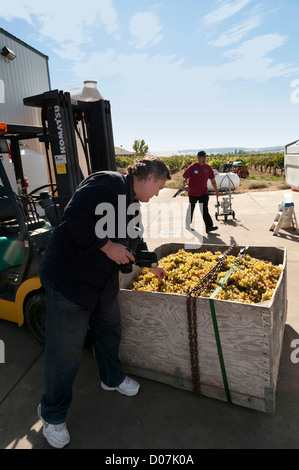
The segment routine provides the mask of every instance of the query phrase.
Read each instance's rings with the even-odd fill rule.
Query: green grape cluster
[[[208,251],[200,253],[191,253],[181,249],[177,253],[168,255],[159,261],[159,265],[165,269],[166,275],[163,280],[159,280],[145,267],[139,276],[130,284],[129,289],[143,291],[172,293],[186,295],[210,270],[217,262],[221,253]],[[245,254],[238,263],[233,272],[220,290],[215,298],[219,299],[253,304],[271,299],[282,271],[282,265],[275,265],[270,262],[254,258],[247,254]],[[230,269],[237,259],[235,256],[229,255],[223,264],[217,278],[201,294],[202,297],[210,297],[222,279]]]

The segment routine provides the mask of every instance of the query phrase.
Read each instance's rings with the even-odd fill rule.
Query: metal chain
[[[225,261],[229,254],[236,245],[235,244],[219,256],[217,263],[211,268],[187,294],[187,314],[188,324],[189,342],[191,365],[192,378],[193,386],[193,390],[196,395],[201,395],[200,382],[199,360],[198,347],[197,321],[196,306],[196,300],[200,295],[218,276]]]

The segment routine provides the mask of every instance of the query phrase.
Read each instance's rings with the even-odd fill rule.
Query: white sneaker
[[[48,423],[42,418],[41,413],[41,406],[39,403],[38,410],[38,415],[41,420],[43,424],[43,434],[46,439],[50,445],[56,448],[62,448],[66,446],[70,441],[70,437],[65,422],[55,425]]]
[[[140,386],[140,384],[134,380],[126,376],[123,382],[117,387],[110,387],[106,386],[102,381],[101,384],[102,389],[109,391],[115,391],[115,390],[124,395],[129,396],[133,396],[137,394],[139,390]]]

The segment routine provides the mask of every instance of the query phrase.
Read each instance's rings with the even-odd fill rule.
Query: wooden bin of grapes
[[[184,244],[172,244],[160,245],[156,250],[160,265],[164,266],[168,276],[162,281],[157,280],[148,270],[135,267],[131,274],[121,275],[121,286],[119,297],[122,320],[122,338],[120,354],[126,372],[161,382],[202,395],[230,402],[264,412],[275,412],[275,395],[287,310],[286,249],[276,247],[204,245],[200,248],[184,248]]]

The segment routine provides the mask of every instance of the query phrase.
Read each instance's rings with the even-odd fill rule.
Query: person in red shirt
[[[206,162],[206,152],[200,150],[197,155],[198,161],[192,164],[184,171],[183,175],[185,188],[188,190],[189,200],[189,206],[187,214],[186,225],[188,229],[193,220],[193,215],[196,203],[203,204],[200,206],[207,233],[217,230],[218,226],[213,226],[213,222],[208,209],[208,204],[209,198],[207,184],[208,179],[210,179],[217,197],[219,196],[218,190],[213,169]]]

